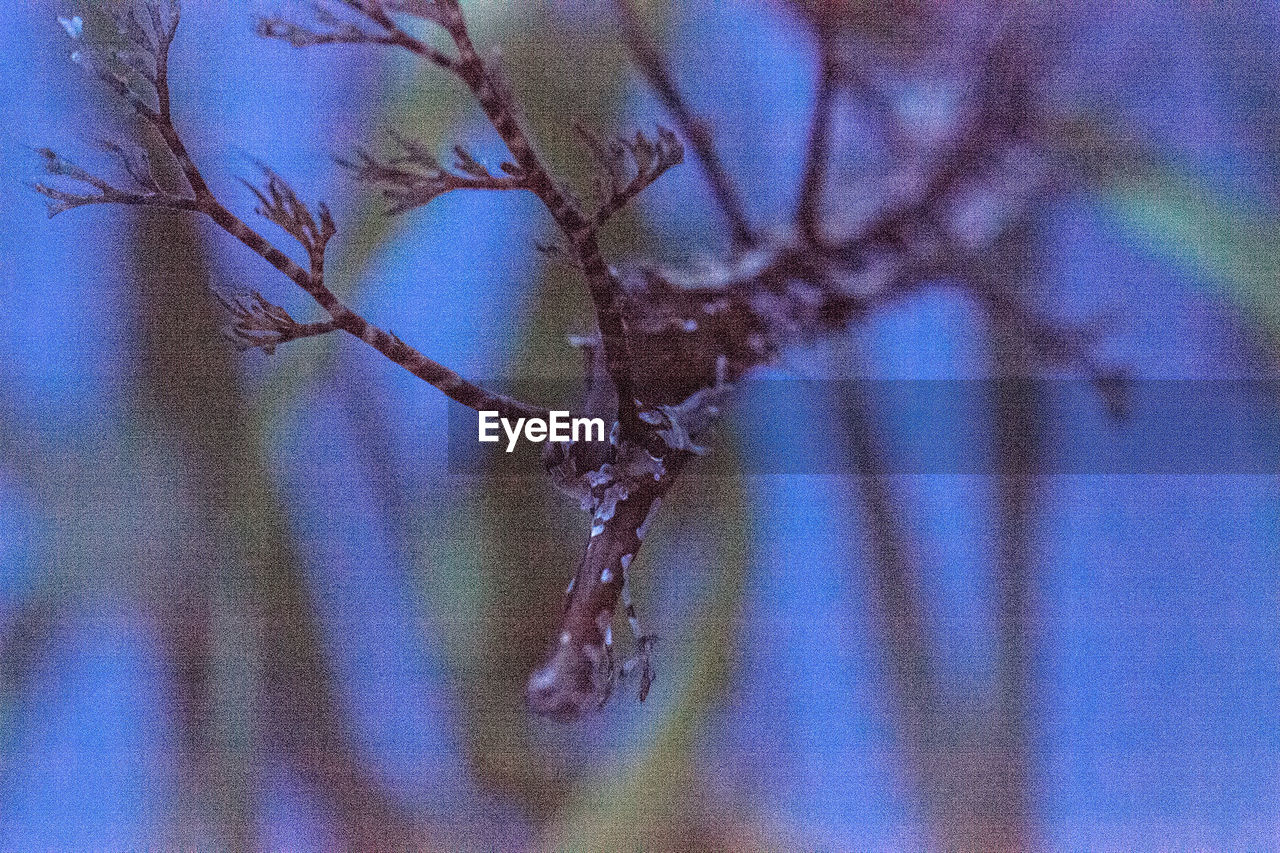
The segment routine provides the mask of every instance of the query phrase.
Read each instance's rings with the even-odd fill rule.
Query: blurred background
[[[93,140],[133,132],[103,88],[80,74],[56,18],[76,7],[38,0],[14,4],[3,17],[0,221],[0,767],[0,849],[922,849],[938,845],[1131,850],[1280,850],[1280,485],[1275,469],[1061,471],[1028,478],[1053,401],[1013,398],[980,415],[995,467],[856,477],[857,463],[763,475],[763,462],[801,431],[836,460],[857,457],[862,426],[818,392],[787,417],[744,400],[715,441],[716,475],[687,475],[651,534],[634,573],[641,610],[658,634],[659,680],[644,706],[626,695],[593,718],[566,724],[532,717],[523,706],[524,681],[544,650],[586,534],[584,518],[540,477],[451,468],[445,436],[451,403],[368,348],[333,336],[240,355],[223,341],[209,287],[255,289],[309,321],[317,309],[255,255],[191,217],[92,206],[46,220],[32,146],[50,145],[86,166],[107,164]],[[1098,350],[1143,380],[1248,380],[1246,405],[1274,422],[1280,305],[1280,9],[1273,4],[1083,3],[1045,17],[1046,102],[1120,129],[1143,153],[1045,200],[1023,248],[1036,307],[1063,322],[1106,321]],[[577,275],[532,250],[553,231],[535,200],[506,194],[452,194],[395,219],[333,161],[396,130],[444,149],[458,140],[493,162],[502,149],[459,85],[404,55],[357,46],[299,51],[253,37],[252,15],[281,7],[188,0],[172,58],[175,119],[217,193],[247,219],[252,199],[234,180],[269,162],[307,199],[327,199],[340,223],[327,277],[364,315],[465,375],[528,388],[581,373],[565,335],[590,329],[589,304]],[[706,119],[757,223],[785,225],[794,202],[816,77],[812,34],[787,2],[722,1],[640,5],[696,110]],[[570,119],[603,129],[648,126],[663,113],[626,63],[611,3],[465,3],[478,43],[497,46],[539,141],[568,175],[586,174]],[[976,379],[1003,370],[1008,331],[956,289],[939,286],[887,307],[840,339],[789,353],[773,378]],[[612,258],[694,264],[728,245],[696,166],[670,172],[609,235]],[[836,3],[871,57],[920,53],[964,65],[928,32],[930,4]],[[888,157],[855,103],[839,113],[837,166],[843,193],[871,193]],[[927,62],[894,78],[894,107],[921,135],[947,119],[951,79]],[[880,436],[921,429],[909,412],[879,413]],[[902,668],[924,670],[937,695],[915,696]],[[911,607],[883,593],[895,571],[914,594]]]

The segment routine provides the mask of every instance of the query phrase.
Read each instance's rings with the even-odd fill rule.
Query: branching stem
[[[634,61],[692,146],[717,205],[729,225],[734,246],[740,250],[757,245],[758,236],[747,218],[741,196],[719,157],[707,125],[695,115],[676,86],[668,68],[668,62],[644,27],[628,0],[614,0],[622,23],[625,39]]]
[[[192,196],[168,192],[153,182],[140,193],[120,190],[46,150],[40,150],[50,171],[84,183],[99,191],[92,195],[74,194],[38,183],[34,188],[57,203],[52,212],[83,204],[112,203],[160,207],[203,213],[308,293],[332,318],[328,321],[298,325],[284,314],[268,345],[341,329],[357,337],[454,400],[473,409],[497,410],[504,417],[546,417],[547,410],[482,388],[411,347],[395,335],[376,326],[341,301],[324,283],[324,250],[335,229],[324,205],[319,225],[289,187],[268,169],[270,199],[254,189],[264,207],[259,210],[299,240],[309,255],[309,269],[304,269],[220,202],[193,161],[171,117],[167,76],[169,51],[179,21],[175,9],[167,23],[152,6],[154,73],[157,104],[154,108],[130,89],[126,79],[108,70],[97,69],[98,75],[122,96],[157,133],[184,176]],[[380,24],[391,22],[377,5],[354,0],[350,5],[364,11]]]
[[[441,12],[439,21],[459,52],[452,69],[471,91],[523,174],[527,186],[543,203],[568,241],[570,250],[587,281],[602,339],[607,370],[618,392],[618,419],[623,438],[638,438],[641,433],[631,375],[631,361],[622,318],[620,285],[614,273],[604,261],[599,248],[594,218],[587,218],[571,195],[558,183],[540,157],[521,121],[515,100],[505,81],[478,53],[471,39],[465,19],[456,0],[437,0],[435,5]]]

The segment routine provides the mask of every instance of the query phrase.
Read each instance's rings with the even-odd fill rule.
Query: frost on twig
[[[722,354],[717,360],[715,384],[698,390],[684,400],[673,405],[661,405],[642,410],[639,414],[640,419],[653,427],[655,432],[670,450],[705,455],[708,451],[708,447],[696,443],[696,439],[712,425],[721,413],[725,399],[732,387],[726,380],[727,370],[727,359]]]
[[[636,486],[647,481],[657,482],[667,473],[661,458],[654,456],[643,448],[628,442],[618,448],[613,461],[605,462],[594,468],[584,468],[572,445],[549,443],[544,453],[544,464],[557,490],[574,500],[582,510],[602,521],[611,519],[618,502],[627,498]]]
[[[339,163],[349,169],[361,180],[379,189],[390,203],[390,213],[397,214],[427,204],[441,195],[456,190],[517,190],[530,188],[528,181],[521,168],[509,162],[501,163],[501,175],[495,175],[460,145],[453,148],[455,159],[452,167],[446,167],[422,144],[393,134],[392,138],[398,152],[382,159],[362,149],[357,149],[355,161],[340,159]]]

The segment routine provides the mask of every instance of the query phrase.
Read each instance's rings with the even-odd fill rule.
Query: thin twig
[[[667,61],[648,33],[628,0],[614,0],[622,23],[625,40],[635,62],[694,150],[717,205],[728,222],[735,247],[739,249],[750,248],[758,242],[758,236],[747,218],[741,196],[721,161],[706,124],[694,114],[677,88],[669,71]]]
[[[819,230],[821,207],[830,157],[833,105],[837,82],[837,66],[831,34],[826,26],[816,23],[815,30],[819,60],[815,100],[812,115],[796,218],[797,226],[801,235],[807,242],[816,244],[822,239]]]
[[[673,132],[660,124],[653,139],[639,130],[632,138],[617,137],[606,140],[600,138],[580,122],[575,122],[574,128],[601,170],[597,180],[598,208],[594,216],[594,224],[598,227],[603,225],[666,172],[683,161],[684,148]]]
[[[547,410],[485,389],[466,380],[451,369],[429,358],[391,333],[381,329],[345,305],[323,282],[322,276],[313,276],[244,222],[209,194],[201,202],[200,210],[211,218],[216,224],[262,257],[306,291],[332,318],[335,326],[362,340],[402,367],[440,390],[455,401],[476,410],[497,410],[504,417],[547,417]]]
[[[335,20],[329,21],[330,27],[325,30],[312,29],[280,16],[259,17],[256,22],[256,29],[259,36],[287,41],[296,47],[342,44],[359,44],[368,43],[401,47],[446,70],[453,70],[454,60],[413,36],[397,24],[378,3],[361,0],[342,0],[345,5],[362,14],[380,27],[381,32],[369,32],[350,24],[343,25]]]
[[[396,135],[394,139],[401,152],[385,158],[379,158],[362,149],[357,149],[355,160],[339,159],[339,164],[351,170],[360,179],[380,189],[391,204],[390,214],[398,214],[429,203],[440,196],[458,190],[477,190],[500,191],[529,189],[526,182],[520,174],[494,175],[461,146],[455,146],[457,161],[453,169],[446,168],[426,147]]]
[[[557,180],[542,159],[522,121],[516,99],[495,65],[486,61],[474,46],[465,17],[457,0],[439,0],[397,4],[401,11],[423,17],[441,27],[452,41],[457,52],[456,58],[443,57],[406,34],[388,15],[381,4],[367,0],[344,0],[347,6],[363,14],[391,36],[390,40],[375,38],[363,39],[375,43],[400,45],[452,72],[467,86],[511,154],[523,186],[541,200],[566,239],[570,251],[586,279],[601,334],[608,372],[618,391],[618,419],[622,437],[639,441],[644,429],[638,418],[631,374],[631,359],[622,318],[620,285],[612,269],[604,262],[598,243],[596,217],[586,215],[573,195]],[[287,40],[298,46],[325,43],[308,37],[312,30],[274,17],[259,23],[260,34]]]
[[[546,417],[547,410],[477,386],[372,323],[343,303],[324,283],[324,250],[335,229],[326,207],[321,204],[319,224],[280,177],[266,169],[268,181],[264,191],[251,187],[260,202],[259,212],[292,234],[308,252],[310,269],[305,269],[229,210],[216,197],[190,155],[168,112],[167,56],[179,21],[175,10],[167,27],[156,21],[154,81],[159,108],[152,108],[128,87],[127,81],[111,70],[94,67],[95,72],[127,100],[150,127],[156,131],[183,174],[192,197],[165,192],[134,193],[122,191],[72,165],[50,151],[41,151],[49,171],[95,187],[97,194],[77,195],[39,184],[33,188],[56,202],[50,213],[82,204],[113,203],[166,207],[203,213],[302,288],[332,317],[328,323],[299,324],[288,340],[341,329],[360,339],[456,401],[476,410],[495,410],[507,417]]]
[[[494,128],[503,140],[532,191],[540,198],[564,235],[586,278],[600,329],[608,372],[617,389],[619,405],[618,417],[622,438],[638,439],[643,430],[638,418],[631,374],[631,360],[621,313],[621,290],[616,276],[604,261],[600,252],[594,220],[586,217],[576,201],[557,181],[543,162],[521,120],[514,96],[504,79],[477,53],[457,0],[437,0],[434,4],[440,11],[439,22],[451,38],[459,54],[453,70],[472,92]]]

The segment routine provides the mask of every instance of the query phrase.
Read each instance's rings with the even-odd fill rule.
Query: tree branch
[[[506,417],[546,417],[546,410],[481,388],[367,320],[342,302],[324,283],[324,251],[336,228],[326,206],[320,204],[318,221],[281,177],[265,168],[267,183],[262,189],[249,185],[259,202],[258,212],[291,234],[307,251],[310,269],[304,269],[219,202],[190,156],[168,113],[167,57],[179,19],[175,8],[166,23],[155,5],[150,5],[154,34],[147,34],[132,13],[117,18],[120,28],[139,50],[149,51],[153,65],[138,73],[152,84],[160,108],[152,108],[131,88],[132,78],[103,59],[101,53],[90,47],[81,53],[81,62],[125,98],[160,137],[182,172],[192,194],[188,196],[163,190],[152,176],[144,153],[140,162],[123,154],[130,177],[140,185],[140,191],[120,190],[47,149],[39,149],[48,172],[91,187],[95,193],[74,193],[37,183],[32,188],[51,199],[50,215],[84,204],[109,203],[155,206],[203,213],[307,292],[332,317],[330,321],[302,325],[260,297],[234,311],[233,334],[244,343],[269,349],[282,342],[342,328],[456,401],[474,409],[496,410]],[[74,39],[80,36],[78,20],[66,27]]]
[[[643,431],[638,418],[631,374],[631,359],[622,319],[620,287],[616,277],[601,257],[594,220],[587,219],[572,196],[559,185],[543,162],[522,124],[514,97],[506,82],[480,57],[471,40],[464,17],[456,0],[436,0],[433,6],[440,11],[439,22],[452,39],[459,54],[454,71],[471,91],[525,176],[530,188],[542,201],[562,231],[587,280],[602,338],[607,370],[617,389],[619,404],[618,417],[622,438],[638,438]]]
[[[693,148],[716,203],[729,224],[733,243],[739,249],[753,247],[758,241],[758,236],[747,218],[742,200],[736,186],[726,171],[715,147],[708,126],[694,114],[677,88],[669,71],[667,61],[651,38],[628,0],[614,0],[623,28],[624,38],[636,64]]]
[[[357,178],[380,189],[391,204],[390,213],[396,214],[427,204],[439,196],[457,190],[524,190],[530,187],[512,164],[502,164],[509,174],[495,176],[463,147],[455,146],[456,161],[452,170],[445,167],[423,145],[396,135],[392,138],[400,152],[381,160],[362,149],[356,150],[356,161],[340,159],[339,163],[352,171]]]
[[[316,27],[277,17],[260,19],[259,34],[301,45],[364,43],[401,47],[454,74],[468,88],[511,155],[493,172],[460,147],[446,167],[424,145],[396,138],[397,151],[382,159],[360,150],[348,166],[383,192],[398,213],[456,190],[525,190],[537,195],[563,235],[561,252],[585,276],[600,331],[599,355],[592,358],[590,386],[619,421],[609,443],[560,447],[549,467],[555,482],[592,514],[591,536],[569,592],[559,640],[549,662],[529,681],[528,703],[547,713],[576,713],[600,706],[616,686],[611,627],[620,595],[626,607],[626,573],[657,505],[689,459],[703,450],[695,440],[720,413],[721,394],[748,371],[771,360],[785,343],[846,327],[886,302],[984,259],[997,236],[1026,214],[1028,196],[1045,191],[1045,176],[1010,71],[1023,64],[987,57],[970,107],[929,169],[886,189],[890,199],[875,216],[842,234],[824,217],[823,198],[829,175],[837,86],[871,97],[845,76],[833,23],[815,20],[820,52],[815,101],[795,215],[796,233],[776,241],[754,228],[704,125],[692,112],[628,0],[614,0],[635,62],[692,146],[734,242],[729,265],[682,276],[647,267],[623,279],[601,257],[598,229],[683,157],[683,146],[670,130],[607,140],[579,130],[599,169],[595,204],[586,204],[552,173],[533,141],[499,65],[478,53],[457,0],[319,0]],[[298,241],[309,259],[303,267],[220,203],[190,156],[170,116],[167,64],[178,16],[159,13],[161,0],[147,0],[151,26],[117,15],[117,24],[134,49],[77,51],[77,62],[111,86],[156,132],[186,181],[182,191],[166,190],[154,176],[147,155],[111,145],[134,186],[120,188],[41,148],[48,172],[87,188],[85,192],[35,185],[50,201],[50,214],[85,204],[120,203],[201,212],[302,288],[328,313],[330,319],[302,324],[255,291],[219,298],[232,316],[228,334],[237,346],[271,350],[281,343],[342,329],[465,405],[514,417],[546,417],[547,411],[473,385],[351,310],[325,283],[325,249],[337,230],[327,207],[305,205],[285,180],[264,166],[264,181],[250,185],[260,214]],[[868,411],[852,412],[865,509],[879,568],[876,589],[912,740],[927,754],[941,698],[907,542],[895,522]],[[999,294],[966,282],[979,300],[1027,322],[1041,355],[1094,368],[1087,341],[1036,317],[1021,301],[1006,309]],[[391,15],[415,15],[446,31],[453,56],[421,42],[401,27]],[[74,39],[80,36],[79,18],[63,22]],[[636,629],[642,658],[649,640]],[[647,665],[641,676],[641,697],[650,679]]]
[[[819,64],[815,98],[796,216],[797,225],[803,240],[814,245],[821,241],[819,222],[823,194],[830,157],[833,104],[838,74],[831,32],[820,22],[816,22],[814,29],[818,48]]]
[[[306,291],[332,318],[336,326],[365,342],[402,367],[440,390],[452,399],[475,410],[495,410],[505,417],[546,417],[546,410],[485,389],[466,380],[449,368],[429,358],[394,335],[376,326],[347,306],[324,284],[322,270],[314,275],[300,266],[236,216],[211,195],[202,202],[200,209],[222,228],[262,257]]]
[[[640,477],[630,484],[630,492],[601,513],[599,506],[594,514],[590,539],[567,592],[565,610],[554,647],[546,663],[530,676],[526,696],[530,708],[541,714],[571,718],[602,707],[611,696],[621,669],[614,663],[611,624],[631,565],[643,542],[649,523],[689,457],[688,453],[674,452],[664,460],[665,468],[658,477]],[[647,691],[651,674],[642,660],[641,700]],[[647,653],[646,638],[637,638],[641,658]]]
[[[587,217],[572,194],[560,184],[543,161],[522,122],[516,98],[499,72],[479,54],[470,36],[467,23],[457,0],[398,0],[386,6],[374,0],[342,0],[349,7],[358,12],[390,34],[387,38],[362,39],[373,43],[396,44],[421,55],[420,47],[390,19],[385,8],[421,17],[441,27],[450,38],[458,54],[455,59],[426,54],[431,61],[455,74],[469,89],[515,161],[509,173],[521,180],[520,188],[533,192],[543,203],[565,237],[572,255],[587,281],[603,343],[608,371],[619,392],[618,419],[622,436],[638,440],[644,430],[638,419],[630,367],[631,361],[622,318],[620,287],[615,274],[603,259],[598,244],[596,216]],[[303,26],[268,18],[269,26],[259,25],[261,35],[285,39],[300,45],[328,43],[307,38],[293,38],[293,34],[312,32]]]

